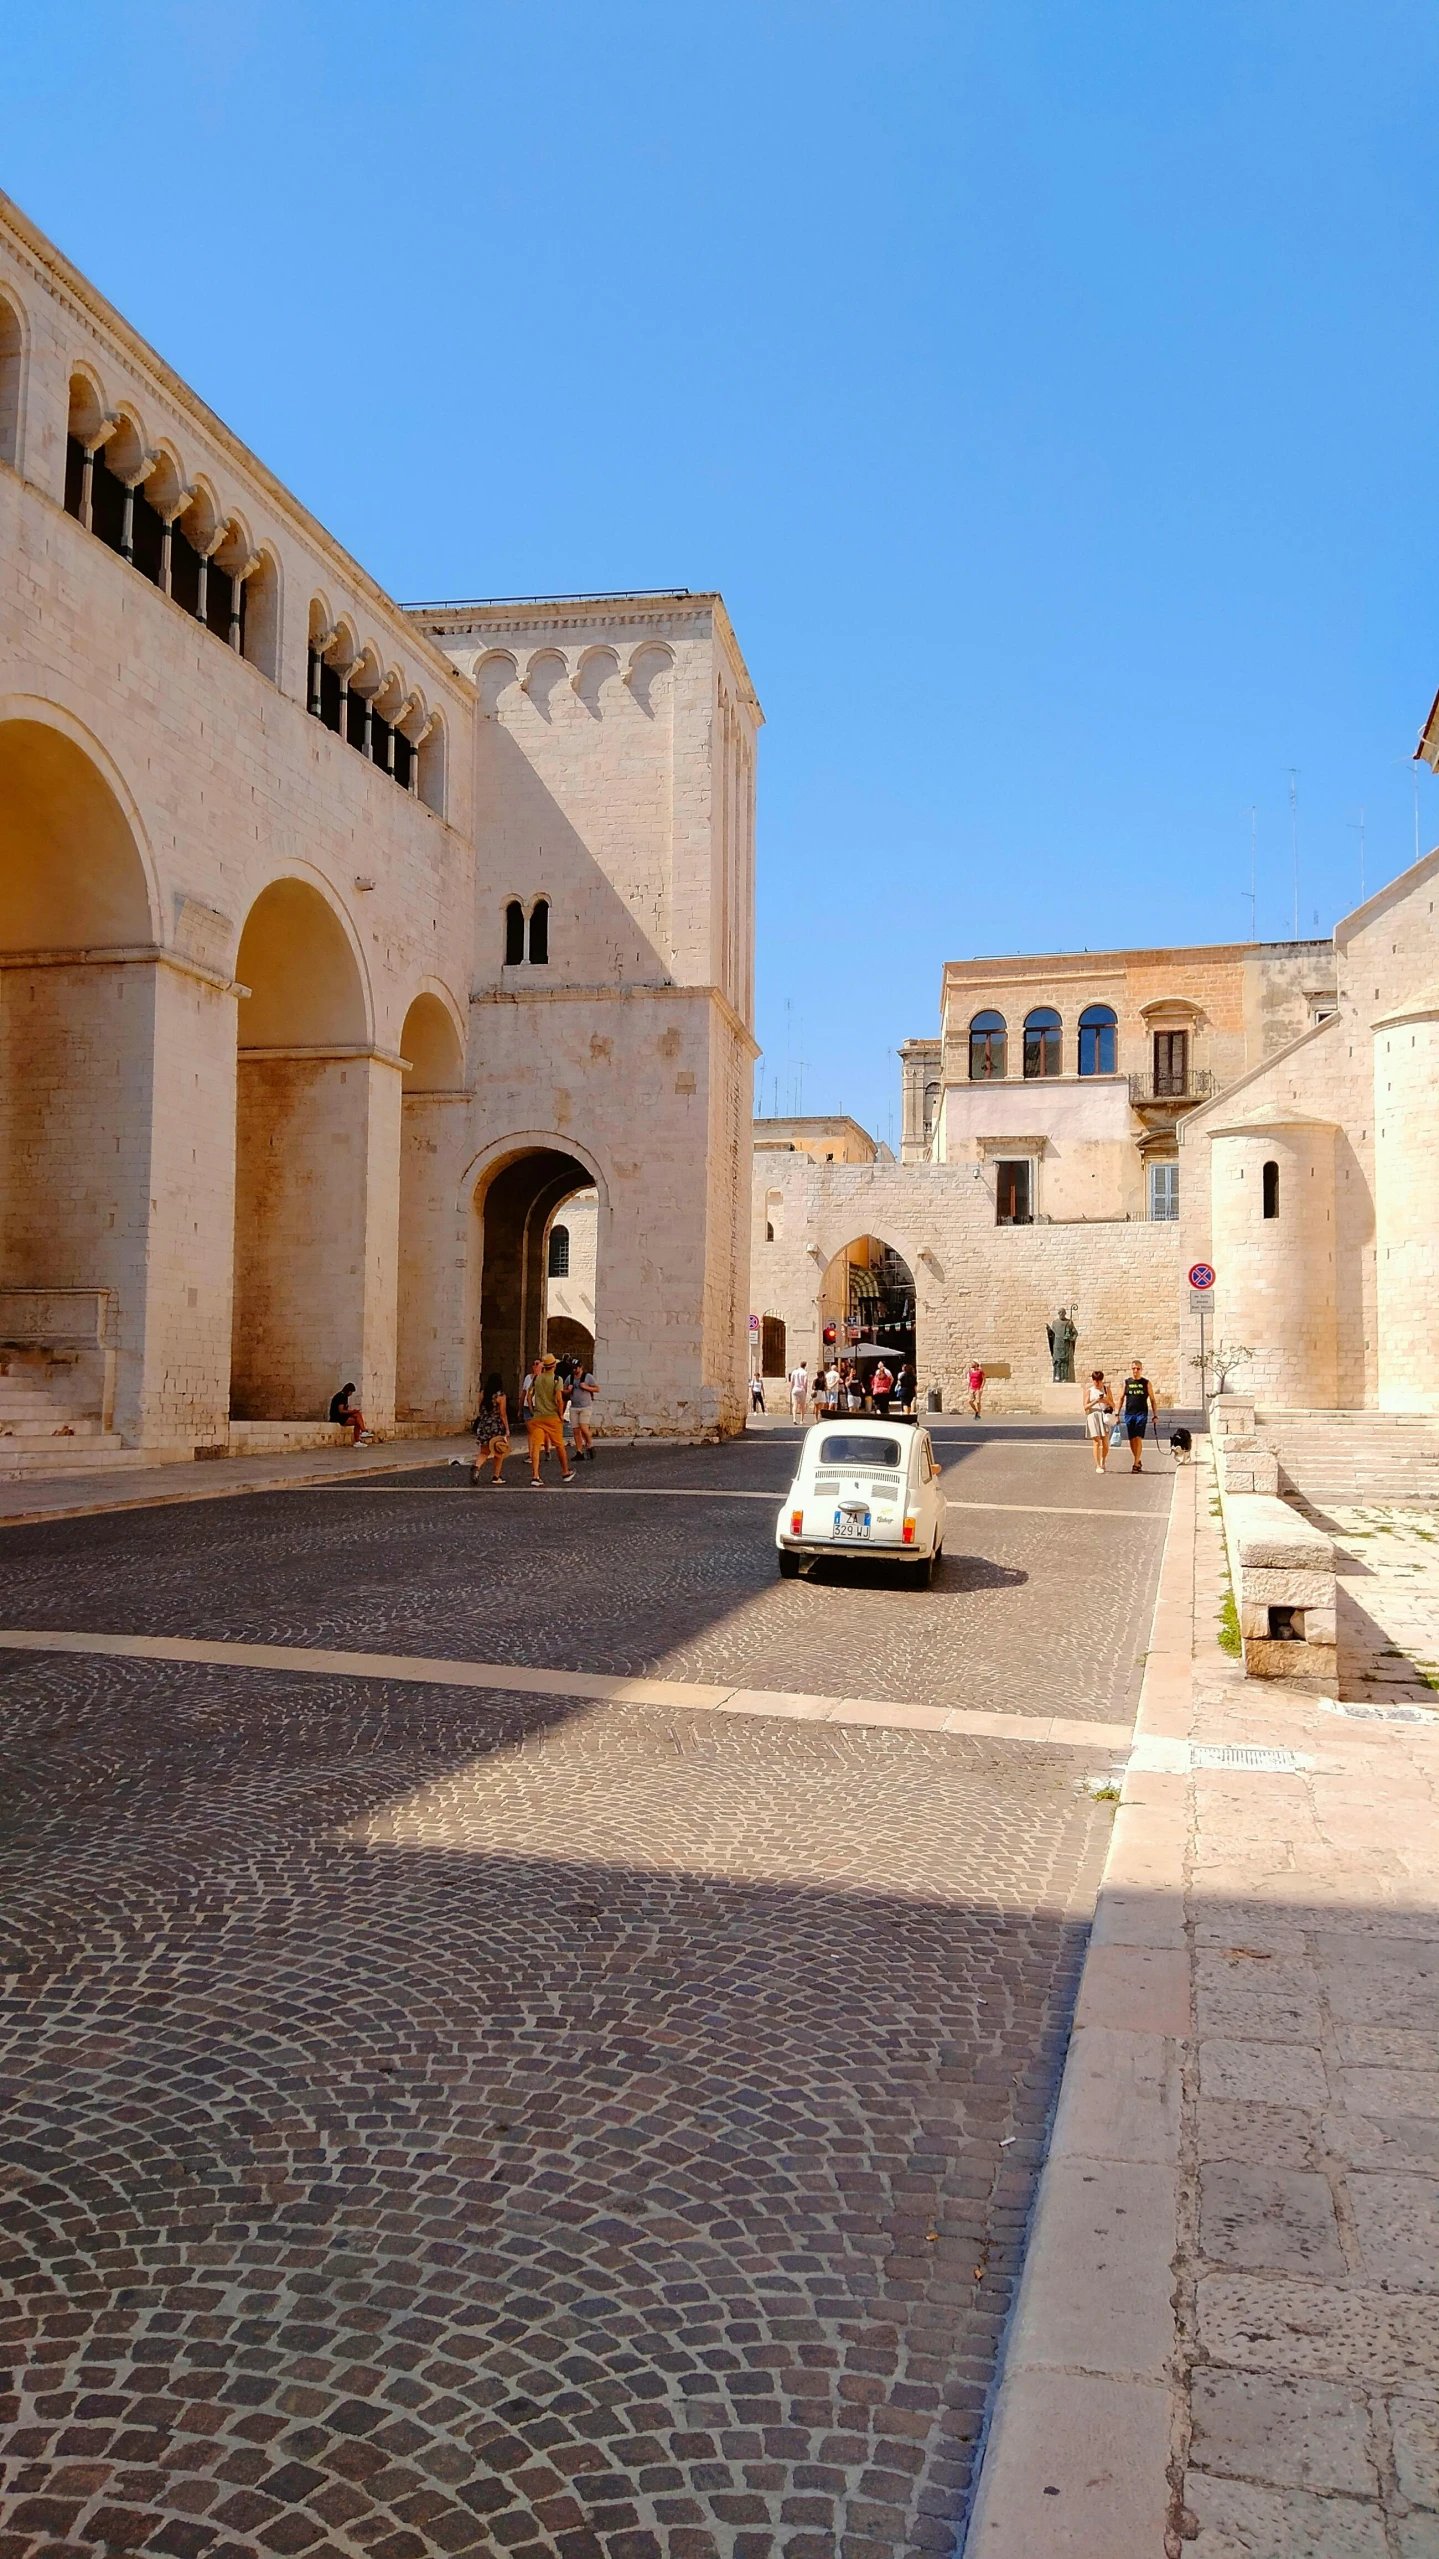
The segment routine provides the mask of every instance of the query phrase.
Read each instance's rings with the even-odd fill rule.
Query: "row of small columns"
[[[321,666],[339,634],[338,627],[310,642],[310,687],[308,708],[312,716],[321,717]],[[419,697],[412,692],[401,700],[393,716],[388,719],[384,770],[393,777],[395,732],[417,703]],[[363,658],[359,656],[338,662],[335,669],[340,685],[340,735],[347,734],[347,709],[351,675]],[[409,795],[418,797],[418,750],[434,729],[438,713],[432,713],[418,734],[409,740],[412,751],[408,785]],[[374,694],[362,695],[364,724],[361,751],[367,760],[373,761]]]
[[[79,521],[87,531],[93,530],[93,480],[95,456],[117,431],[122,421],[114,414],[106,417],[83,444],[84,456]],[[157,508],[162,524],[160,591],[169,597],[172,592],[171,562],[173,526],[194,499],[194,487],[181,486],[165,508]],[[155,469],[161,457],[149,452],[128,472],[118,474],[126,490],[120,555],[133,564],[134,494]],[[232,571],[228,637],[230,646],[237,655],[241,653],[241,592],[243,583],[260,564],[260,554],[251,554]],[[208,574],[210,561],[223,545],[230,530],[228,522],[219,523],[205,545],[194,544],[199,559],[196,620],[207,620]]]

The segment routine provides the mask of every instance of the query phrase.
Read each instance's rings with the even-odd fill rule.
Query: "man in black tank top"
[[[1151,1384],[1144,1373],[1142,1361],[1136,1357],[1123,1387],[1123,1410],[1125,1430],[1129,1440],[1133,1473],[1142,1471],[1142,1450],[1145,1432],[1152,1415],[1157,1423],[1157,1408]]]

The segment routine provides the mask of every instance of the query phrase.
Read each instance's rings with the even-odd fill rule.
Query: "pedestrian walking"
[[[593,1461],[595,1452],[590,1427],[590,1419],[598,1389],[595,1377],[582,1362],[576,1362],[571,1382],[568,1411],[571,1427],[576,1462]]]
[[[792,1420],[798,1421],[803,1418],[808,1397],[809,1387],[807,1365],[802,1361],[790,1372],[789,1383]]]
[[[968,1396],[971,1415],[977,1419],[982,1418],[982,1401],[986,1380],[985,1370],[978,1359],[972,1359],[968,1370]]]
[[[917,1396],[917,1374],[912,1364],[907,1361],[902,1364],[898,1377],[896,1392],[901,1411],[907,1414],[914,1414]]]
[[[826,1395],[826,1409],[832,1415],[837,1414],[840,1408],[841,1374],[839,1366],[835,1360],[831,1359],[825,1375]]]
[[[750,1384],[751,1404],[750,1408],[752,1413],[765,1414],[766,1408],[762,1375],[757,1371],[751,1374]]]
[[[1109,1430],[1114,1411],[1114,1399],[1101,1370],[1095,1369],[1084,1393],[1084,1407],[1087,1431],[1091,1440],[1096,1471],[1106,1471],[1109,1448]]]
[[[368,1429],[362,1412],[352,1401],[356,1391],[355,1383],[347,1382],[332,1398],[328,1409],[331,1424],[352,1427],[352,1445],[370,1444],[374,1436]]]
[[[845,1387],[845,1404],[849,1415],[862,1414],[864,1408],[865,1390],[857,1365],[851,1364],[847,1367]]]
[[[486,1461],[491,1466],[491,1486],[501,1485],[503,1462],[510,1452],[509,1422],[507,1400],[500,1374],[492,1373],[487,1380],[481,1403],[473,1425],[476,1449],[470,1480],[473,1487],[481,1482]]]
[[[1157,1431],[1157,1405],[1150,1382],[1144,1373],[1142,1360],[1135,1358],[1123,1388],[1123,1418],[1132,1460],[1132,1472],[1142,1472],[1142,1451],[1146,1427],[1152,1418]]]
[[[531,1469],[531,1487],[537,1489],[541,1486],[541,1459],[546,1448],[553,1448],[560,1460],[563,1484],[572,1485],[574,1476],[565,1446],[563,1426],[563,1390],[556,1376],[556,1361],[547,1354],[539,1363],[531,1385],[527,1432]]]
[[[540,1359],[536,1358],[530,1365],[521,1382],[520,1395],[520,1416],[527,1426],[533,1409],[533,1394],[535,1382],[542,1364]]]
[[[876,1411],[883,1418],[888,1419],[895,1379],[882,1356],[871,1372],[870,1389]]]

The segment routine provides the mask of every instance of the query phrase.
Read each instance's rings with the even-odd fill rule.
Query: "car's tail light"
[[[804,1514],[802,1507],[791,1511],[791,1534],[798,1536],[803,1532]]]
[[[904,1519],[902,1534],[903,1544],[912,1545],[915,1540],[917,1525],[917,1518],[911,1514]]]

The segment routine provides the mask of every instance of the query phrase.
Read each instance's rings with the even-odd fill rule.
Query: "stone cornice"
[[[473,687],[438,645],[410,621],[404,610],[202,400],[131,325],[104,298],[6,194],[0,191],[0,223],[9,235],[19,263],[39,287],[69,305],[75,317],[97,337],[109,336],[122,358],[148,378],[156,390],[184,414],[265,497],[293,533],[310,545],[368,604],[413,632],[431,666],[459,689],[462,699],[473,699]]]
[[[541,598],[480,599],[408,604],[401,609],[432,637],[442,630],[450,637],[522,630],[548,635],[612,631],[616,620],[643,630],[710,629],[721,642],[731,662],[740,698],[760,726],[765,718],[721,595],[716,591],[677,591]]]
[[[412,1071],[410,1063],[399,1054],[370,1043],[319,1043],[296,1045],[240,1045],[236,1054],[241,1062],[299,1062],[322,1063],[338,1061],[371,1061],[404,1073]]]
[[[152,944],[125,946],[89,946],[74,948],[45,948],[16,951],[0,951],[0,971],[71,966],[163,966],[222,992],[238,996],[248,993],[226,969],[216,969],[186,953]]]
[[[715,1007],[739,1041],[756,1057],[761,1053],[758,1043],[722,990],[710,984],[683,985],[667,983],[649,985],[641,983],[630,986],[560,986],[530,989],[484,988],[470,991],[470,1005],[527,1006],[564,1002],[571,1003],[702,1001]]]

